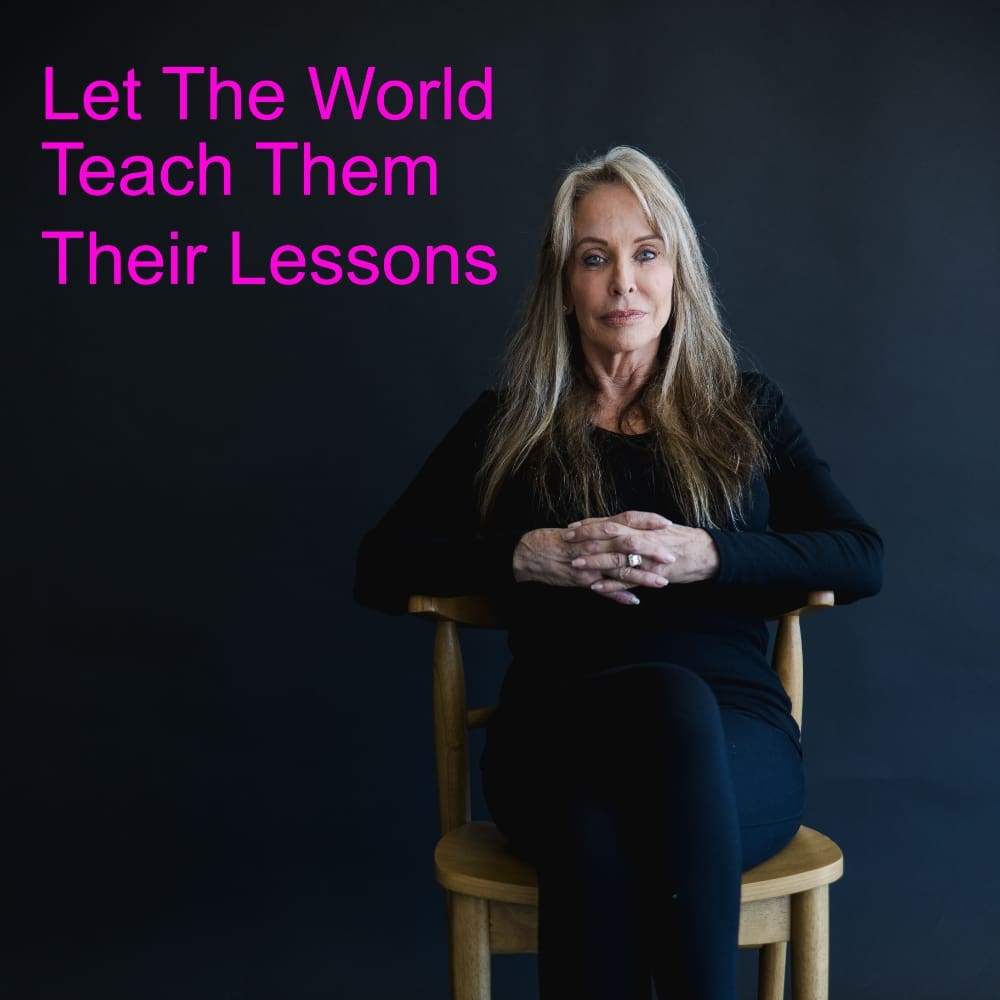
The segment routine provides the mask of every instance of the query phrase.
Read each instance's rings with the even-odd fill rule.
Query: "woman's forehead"
[[[574,205],[573,214],[574,229],[582,234],[582,228],[600,226],[617,228],[626,227],[646,229],[658,234],[660,227],[632,191],[621,185],[602,185],[581,196]]]

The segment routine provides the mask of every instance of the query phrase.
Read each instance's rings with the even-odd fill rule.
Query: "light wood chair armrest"
[[[791,712],[798,725],[802,728],[803,698],[803,656],[800,620],[802,616],[835,605],[835,595],[833,591],[814,591],[807,594],[803,605],[779,616],[772,659],[772,665],[791,701]]]
[[[502,628],[507,624],[502,610],[495,601],[481,595],[439,596],[429,595],[411,595],[408,604],[408,612],[433,621],[452,621],[461,625],[488,628]],[[809,614],[821,608],[835,606],[835,596],[833,591],[809,591],[802,607],[791,610],[785,614]]]
[[[798,609],[800,614],[808,614],[820,609],[835,606],[835,592],[828,590],[822,591],[813,591],[808,593],[806,601],[802,608]]]
[[[506,622],[501,610],[495,601],[481,595],[441,596],[424,595],[413,595],[409,598],[408,612],[435,621],[452,621],[461,625],[488,628],[505,628]]]

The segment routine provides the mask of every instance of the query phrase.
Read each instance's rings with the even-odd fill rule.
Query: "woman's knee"
[[[627,738],[634,738],[644,742],[665,740],[685,745],[709,742],[721,745],[722,735],[719,707],[714,692],[698,674],[687,668],[668,663],[645,663],[607,669],[592,676],[586,694],[589,704],[585,716],[597,716]]]

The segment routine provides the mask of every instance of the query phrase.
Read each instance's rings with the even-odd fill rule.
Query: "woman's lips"
[[[624,326],[641,319],[647,314],[643,311],[639,310],[617,310],[605,314],[601,317],[603,321],[611,325],[618,326]]]

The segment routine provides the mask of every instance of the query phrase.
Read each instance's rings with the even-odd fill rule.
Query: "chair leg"
[[[829,899],[828,886],[821,886],[809,891],[793,895],[791,899],[792,987],[793,1000],[828,1000],[829,984]]]
[[[758,1000],[783,1000],[784,994],[787,943],[782,941],[763,945],[759,950],[758,965]]]
[[[449,933],[452,992],[452,1000],[491,1000],[488,902],[484,900],[451,892],[450,923]]]

